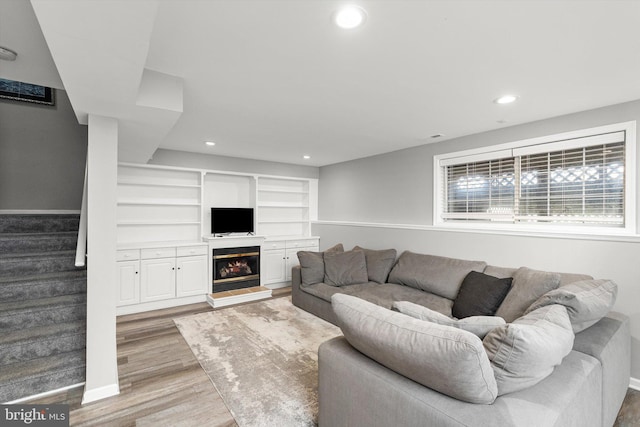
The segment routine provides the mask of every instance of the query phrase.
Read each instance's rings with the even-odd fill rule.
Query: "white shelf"
[[[258,192],[280,193],[297,194],[308,194],[308,191],[304,190],[287,189],[271,187],[259,187]]]
[[[148,220],[146,221],[121,221],[117,223],[117,225],[128,226],[144,226],[165,225],[200,225],[200,221],[185,221],[163,220]]]
[[[276,208],[307,208],[310,206],[307,204],[301,204],[292,202],[292,203],[267,202],[266,202],[259,202],[257,206],[259,207]]]
[[[137,186],[148,186],[163,187],[186,188],[200,188],[200,185],[179,184],[163,183],[154,182],[130,181],[125,181],[123,180],[118,182],[118,185]]]
[[[307,223],[310,221],[306,220],[262,220],[264,221],[259,220],[258,223],[261,224],[296,224]]]
[[[165,200],[153,200],[143,201],[145,200],[135,201],[122,200],[117,202],[118,205],[146,205],[169,206],[198,206],[202,205],[198,202],[188,202]]]

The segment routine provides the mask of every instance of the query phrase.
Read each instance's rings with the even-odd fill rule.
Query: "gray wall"
[[[400,251],[407,250],[468,259],[480,259],[494,265],[514,267],[525,265],[534,268],[553,271],[586,273],[598,278],[611,278],[619,284],[619,294],[615,309],[630,316],[632,335],[632,377],[640,379],[640,277],[640,237],[624,238],[607,238],[587,237],[577,238],[473,232],[448,231],[432,227],[433,221],[433,155],[604,125],[640,119],[640,101],[627,103],[498,130],[321,168],[319,186],[319,223],[312,226],[312,232],[321,237],[321,247],[326,248],[341,241],[347,249],[357,244],[372,248],[394,247]],[[363,224],[368,222],[386,224],[379,226]]]
[[[245,173],[310,178],[319,178],[319,168],[315,167],[247,159],[170,150],[162,149],[158,149],[148,163],[159,165],[226,171]]]
[[[56,89],[56,103],[54,107],[0,99],[0,210],[80,210],[81,204],[86,158],[87,136],[87,127],[78,124],[65,91]]]

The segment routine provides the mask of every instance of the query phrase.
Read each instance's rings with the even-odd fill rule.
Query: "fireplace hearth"
[[[219,248],[213,250],[212,276],[213,293],[221,292],[246,288],[260,286],[260,246],[251,246],[249,247]]]

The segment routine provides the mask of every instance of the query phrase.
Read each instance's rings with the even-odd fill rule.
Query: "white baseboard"
[[[276,283],[272,284],[262,285],[262,286],[272,290],[274,289],[278,289],[282,288],[291,287],[291,283],[290,281],[288,282]]]
[[[177,298],[158,301],[121,306],[116,308],[116,315],[118,316],[131,314],[155,310],[174,307],[182,305],[192,304],[206,301],[206,294],[193,296]]]
[[[631,377],[629,387],[635,390],[636,390],[640,391],[640,379],[635,378]]]
[[[4,403],[8,405],[11,404],[17,404],[28,401],[42,398],[46,397],[66,391],[71,389],[83,386],[86,383],[82,382],[50,391],[37,394],[12,401]]]
[[[80,214],[80,210],[0,210],[0,215],[7,214],[16,215],[14,214],[37,215],[45,215],[47,214],[52,215],[75,214]]]
[[[213,298],[211,294],[207,295],[207,301],[212,307],[216,308],[247,302],[269,298],[273,295],[270,289],[269,290],[257,292],[253,292],[221,298]]]
[[[85,390],[81,404],[83,405],[112,396],[118,395],[120,392],[118,383],[114,383],[116,384],[112,384],[91,390]]]

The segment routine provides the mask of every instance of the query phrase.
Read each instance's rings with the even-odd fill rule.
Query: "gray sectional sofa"
[[[405,252],[396,260],[395,251],[372,251],[356,247],[354,251],[344,252],[340,249],[323,253],[299,253],[302,266],[294,267],[292,273],[292,304],[343,328],[344,336],[323,343],[319,349],[319,423],[321,427],[366,426],[612,426],[625,396],[630,376],[630,335],[628,318],[618,312],[597,315],[599,299],[612,306],[617,290],[609,281],[594,281],[587,275],[542,272],[525,268],[500,268],[478,261],[468,261]],[[466,291],[473,306],[478,286],[466,286],[473,274],[508,281],[509,289],[492,315],[504,318],[505,323],[476,336],[452,316]],[[533,357],[543,359],[548,371],[537,378],[527,370],[539,368]],[[542,351],[518,347],[518,341],[542,341]],[[426,317],[407,312],[407,308],[426,311]],[[563,345],[548,340],[560,335]],[[490,318],[473,316],[466,320]]]

